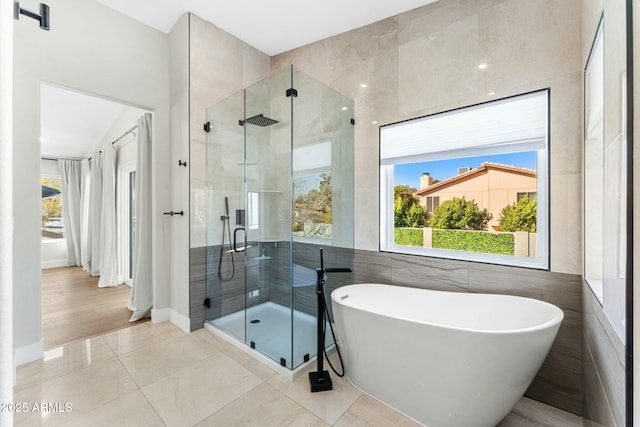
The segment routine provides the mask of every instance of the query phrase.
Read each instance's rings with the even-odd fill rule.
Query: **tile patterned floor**
[[[28,403],[29,412],[15,414],[14,426],[169,426],[262,426],[340,426],[406,427],[418,425],[409,419],[356,389],[346,380],[333,376],[334,390],[329,393],[310,394],[306,372],[294,381],[289,381],[227,342],[203,329],[187,335],[169,323],[155,324],[149,322],[47,351],[45,359],[18,367],[14,401]],[[558,427],[582,427],[579,417],[528,399],[522,399],[498,427]],[[57,403],[58,411],[46,412],[33,411],[33,403]],[[71,403],[71,412],[65,412],[65,403]]]

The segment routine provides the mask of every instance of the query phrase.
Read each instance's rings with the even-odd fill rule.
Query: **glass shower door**
[[[290,275],[291,271],[290,213],[291,203],[291,99],[286,96],[286,91],[290,86],[290,71],[286,70],[245,89],[245,118],[243,124],[245,135],[245,192],[247,211],[247,234],[248,246],[246,254],[247,317],[245,341],[249,345],[285,367],[292,368],[292,328]]]
[[[299,70],[292,68],[293,87],[297,90],[297,97],[293,100],[292,177],[293,199],[292,251],[293,261],[292,293],[293,299],[293,352],[294,368],[316,353],[317,297],[315,291],[316,274],[314,269],[320,266],[320,249],[323,249],[325,268],[353,267],[353,168],[354,106],[353,101]],[[331,308],[330,293],[339,286],[353,283],[352,274],[331,273],[326,276],[325,291],[328,307]],[[327,323],[324,347],[330,347],[334,341]]]
[[[238,120],[244,117],[244,93],[240,92],[207,109],[207,122],[210,128],[206,135],[206,188],[207,216],[206,220],[207,236],[207,296],[209,304],[207,311],[207,319],[223,331],[239,340],[245,340],[245,313],[246,305],[244,253],[234,251],[233,238],[244,240],[240,222],[243,210],[245,210],[244,184],[244,132],[242,127],[238,125]]]

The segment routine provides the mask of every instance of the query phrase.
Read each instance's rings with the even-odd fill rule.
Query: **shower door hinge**
[[[206,122],[204,125],[204,131],[208,133],[211,131],[211,122]]]
[[[286,90],[286,97],[292,97],[290,96],[297,97],[298,93],[296,89],[292,88],[290,88]]]
[[[211,308],[211,302],[210,298],[206,298],[204,301],[204,306],[208,308]]]
[[[350,122],[352,125],[355,125],[355,120],[356,119],[352,118],[351,117]]]

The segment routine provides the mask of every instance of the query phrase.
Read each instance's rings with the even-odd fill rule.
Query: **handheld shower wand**
[[[235,266],[233,254],[234,250],[232,243],[231,236],[231,232],[229,220],[230,220],[229,211],[228,197],[225,196],[224,200],[225,204],[225,215],[221,215],[222,227],[222,240],[220,248],[219,262],[218,269],[218,276],[221,281],[228,281],[234,278],[235,272]],[[223,277],[222,272],[222,265],[223,255],[225,251],[224,244],[225,246],[225,230],[228,234],[229,244],[229,251],[231,258],[231,267],[232,265],[231,274],[229,277]]]

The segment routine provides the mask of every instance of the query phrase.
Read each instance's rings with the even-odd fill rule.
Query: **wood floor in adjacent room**
[[[147,319],[136,322],[128,322],[132,312],[127,308],[130,292],[129,286],[125,285],[109,288],[98,288],[99,277],[91,277],[80,267],[66,267],[42,270],[42,333],[45,350],[65,344],[119,329],[125,328],[145,322]]]

